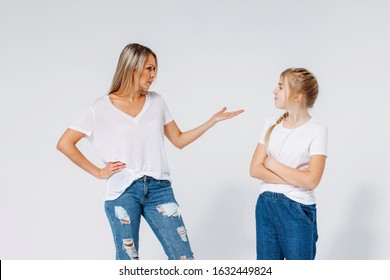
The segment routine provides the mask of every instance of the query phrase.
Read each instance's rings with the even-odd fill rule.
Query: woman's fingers
[[[112,167],[117,168],[124,167],[127,165],[125,163],[119,162],[115,162],[111,163],[112,165]]]
[[[232,117],[242,113],[243,112],[245,111],[243,110],[236,110],[238,111],[229,112],[229,115],[232,116]]]
[[[106,169],[108,174],[107,173],[108,177],[107,178],[111,176],[113,174],[122,171],[126,166],[126,164],[118,161],[119,162],[112,162],[108,163],[106,167],[103,169]]]
[[[237,116],[237,115],[242,113],[243,112],[245,111],[243,110],[238,110],[236,111],[230,112],[226,112],[222,114],[222,117],[225,119],[231,118]]]
[[[223,107],[218,113],[224,113],[227,109],[227,107]]]

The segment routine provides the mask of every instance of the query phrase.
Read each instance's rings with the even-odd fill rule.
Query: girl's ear
[[[294,99],[295,102],[299,103],[303,102],[304,96],[305,95],[301,92],[299,92],[295,94]]]

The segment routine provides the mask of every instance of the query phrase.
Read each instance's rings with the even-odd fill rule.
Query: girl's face
[[[146,60],[142,71],[140,75],[139,82],[139,89],[143,91],[148,91],[156,76],[156,61],[153,55],[149,54]]]
[[[277,87],[275,88],[273,92],[274,94],[274,99],[276,108],[281,109],[286,109],[286,103],[287,97],[286,90],[281,80],[280,80]]]

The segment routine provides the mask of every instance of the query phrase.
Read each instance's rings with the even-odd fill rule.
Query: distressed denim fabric
[[[192,259],[193,256],[185,227],[180,213],[179,208],[174,196],[170,181],[166,180],[157,180],[148,176],[143,176],[131,184],[121,196],[114,200],[105,201],[105,209],[113,234],[116,250],[116,259],[139,259],[139,231],[141,216],[143,216],[148,223],[160,242],[169,260]]]
[[[286,197],[283,193],[265,192],[259,195],[256,207],[256,239],[257,259],[262,260],[280,260],[284,259],[291,260],[314,260],[316,253],[316,242],[318,238],[316,215],[316,205],[307,205],[296,202]]]

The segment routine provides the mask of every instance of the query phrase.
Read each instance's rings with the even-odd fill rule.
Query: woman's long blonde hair
[[[304,68],[289,68],[282,72],[280,76],[280,80],[286,90],[286,100],[289,101],[294,95],[298,93],[302,93],[304,97],[304,104],[305,108],[309,108],[313,107],[318,95],[319,89],[317,80],[313,74]],[[279,124],[288,117],[288,112],[286,112],[267,130],[264,141],[267,148],[268,147],[268,143],[272,132],[275,126]]]
[[[120,90],[126,95],[128,94],[137,92],[139,90],[138,86],[139,80],[140,75],[143,69],[145,62],[147,58],[150,54],[154,56],[156,63],[156,73],[157,71],[157,57],[153,51],[147,47],[136,43],[132,43],[127,45],[122,51],[120,55],[115,74],[114,75],[111,87],[108,94],[114,93]]]

